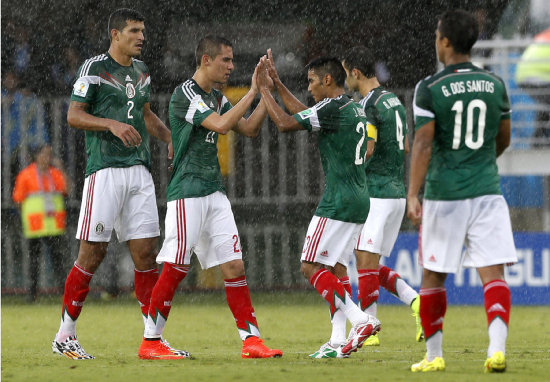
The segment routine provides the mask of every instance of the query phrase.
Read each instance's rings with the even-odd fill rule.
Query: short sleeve
[[[100,83],[100,77],[94,72],[95,66],[93,63],[89,68],[86,60],[86,62],[78,69],[76,78],[74,82],[71,96],[71,100],[84,103],[92,103]]]
[[[319,127],[319,122],[317,117],[317,113],[315,107],[313,107],[302,111],[298,113],[293,116],[301,126],[305,129],[309,131],[318,131],[320,126]]]
[[[415,124],[415,128],[417,129],[421,127],[427,123],[435,119],[435,115],[432,104],[431,94],[428,88],[425,80],[421,80],[416,86],[414,95],[413,104],[413,108]]]
[[[175,90],[170,103],[170,113],[179,120],[183,120],[195,126],[200,126],[207,117],[214,112],[206,104],[200,95],[187,95],[182,85]]]
[[[332,99],[326,99],[321,101],[312,107],[294,115],[294,117],[307,131],[332,130],[338,126],[337,116],[340,114],[331,112],[332,107]]]

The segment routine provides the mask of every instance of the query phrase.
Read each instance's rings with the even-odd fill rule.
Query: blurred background
[[[412,127],[412,101],[415,83],[441,68],[436,61],[434,43],[437,15],[449,8],[462,8],[473,12],[479,20],[481,34],[471,56],[474,63],[491,70],[505,79],[512,105],[512,145],[499,160],[502,190],[510,206],[520,262],[507,270],[521,302],[550,304],[550,73],[550,8],[545,0],[421,0],[303,1],[282,0],[260,1],[120,1],[4,0],[1,4],[2,143],[1,162],[1,277],[2,295],[27,293],[29,260],[27,242],[23,239],[19,213],[11,196],[16,174],[31,162],[30,154],[34,146],[49,142],[69,182],[67,199],[67,232],[63,247],[63,262],[67,272],[76,258],[79,242],[74,238],[80,205],[86,159],[83,133],[67,126],[66,114],[75,73],[84,60],[108,50],[107,16],[118,7],[131,7],[146,15],[146,43],[142,57],[152,74],[152,109],[167,123],[168,104],[173,88],[194,74],[194,49],[199,38],[207,34],[221,34],[234,43],[235,68],[225,93],[234,104],[246,92],[256,62],[271,47],[283,82],[308,106],[314,103],[308,95],[304,64],[321,55],[337,56],[353,45],[366,45],[380,58],[377,67],[378,80],[399,96],[408,109],[408,126]],[[231,135],[219,140],[220,161],[242,240],[249,284],[255,289],[296,289],[308,287],[299,272],[299,260],[306,228],[322,192],[324,182],[314,134],[302,133],[281,136],[267,120],[259,138],[252,140]],[[118,244],[114,236],[107,256],[92,283],[92,293],[110,298],[132,290],[133,266],[125,245]],[[416,263],[416,232],[405,218],[400,236],[389,262],[414,288],[420,285],[420,269]],[[166,148],[152,139],[153,167],[161,227],[165,216],[165,191],[169,176]],[[218,271],[200,272],[197,264],[181,288],[208,290],[224,286]],[[52,261],[43,255],[40,266],[39,294],[61,294],[51,273]],[[469,288],[478,285],[474,275],[467,272],[451,282],[457,288],[456,301],[468,303]]]

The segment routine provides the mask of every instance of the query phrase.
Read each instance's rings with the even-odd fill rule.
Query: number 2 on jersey
[[[364,144],[367,131],[367,130],[363,122],[359,122],[356,127],[357,132],[362,134],[362,136],[357,144],[356,149],[355,161],[355,165],[361,165],[365,162],[366,150],[364,155],[361,155],[361,148]]]
[[[467,147],[473,150],[479,149],[484,144],[484,132],[486,121],[486,113],[487,107],[485,101],[478,99],[474,99],[468,103],[466,115],[466,129],[465,140],[464,142]],[[462,114],[464,110],[464,104],[462,100],[458,100],[452,105],[454,106],[450,109],[456,112],[453,136],[452,149],[456,150],[460,147],[462,131]],[[474,125],[474,110],[479,109],[479,113],[477,123],[477,140],[474,141],[473,135]]]
[[[128,110],[127,115],[128,119],[133,119],[133,115],[132,117],[131,112],[134,107],[134,102],[130,100],[127,102],[128,108]]]

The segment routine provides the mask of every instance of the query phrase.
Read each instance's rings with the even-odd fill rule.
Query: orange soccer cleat
[[[242,358],[277,358],[282,357],[283,354],[281,350],[275,349],[270,349],[264,345],[263,340],[255,336],[253,336],[248,338],[243,341],[243,348],[241,354]]]
[[[171,346],[167,346],[165,342],[158,339],[152,340],[144,338],[138,351],[138,357],[141,359],[166,359],[171,360],[180,359],[191,358],[190,354],[186,351],[173,349]]]

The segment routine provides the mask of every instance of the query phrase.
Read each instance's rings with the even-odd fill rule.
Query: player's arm
[[[228,111],[222,115],[213,112],[202,122],[202,126],[208,129],[223,135],[227,134],[230,130],[234,129],[238,122],[240,122],[243,116],[250,107],[258,91],[256,87],[251,87],[247,94],[233,107]]]
[[[295,114],[307,109],[307,106],[306,106],[294,96],[282,82],[279,77],[275,66],[271,49],[267,50],[268,55],[268,59],[266,63],[268,72],[274,84],[275,88],[278,92],[284,105],[291,114]]]
[[[267,115],[267,110],[264,101],[260,99],[260,102],[248,119],[242,118],[233,129],[236,132],[242,135],[253,138],[257,137],[265,119]]]
[[[75,128],[88,131],[109,131],[120,139],[126,147],[130,147],[139,146],[141,143],[141,137],[138,131],[132,126],[112,119],[96,117],[87,112],[89,105],[86,103],[71,101],[67,114],[67,121],[69,125]]]
[[[501,119],[499,125],[498,132],[496,138],[496,157],[500,156],[510,144],[511,136],[511,124],[510,119]]]
[[[405,155],[408,155],[410,151],[410,148],[408,134],[405,137],[404,147],[404,151]]]
[[[232,129],[236,132],[242,135],[253,138],[258,136],[260,130],[267,115],[267,110],[264,102],[262,98],[259,103],[251,115],[247,119],[241,118],[237,125]],[[257,89],[257,74],[259,69],[259,65],[257,65],[254,72],[251,86]],[[268,82],[268,88],[273,89],[273,83],[270,79]]]
[[[421,205],[418,199],[418,193],[425,180],[432,152],[432,146],[435,128],[435,121],[432,120],[419,128],[416,132],[413,143],[411,158],[409,184],[407,198],[407,216],[415,226],[420,224],[422,216]]]
[[[147,131],[150,135],[155,137],[168,144],[168,158],[171,159],[173,158],[173,150],[171,138],[171,132],[155,113],[151,110],[149,101],[144,106],[143,112],[145,124]]]
[[[300,130],[304,129],[293,116],[287,114],[277,103],[270,92],[268,85],[267,73],[265,69],[265,62],[261,63],[261,67],[258,73],[257,80],[258,86],[265,106],[270,117],[280,132],[284,132]]]

